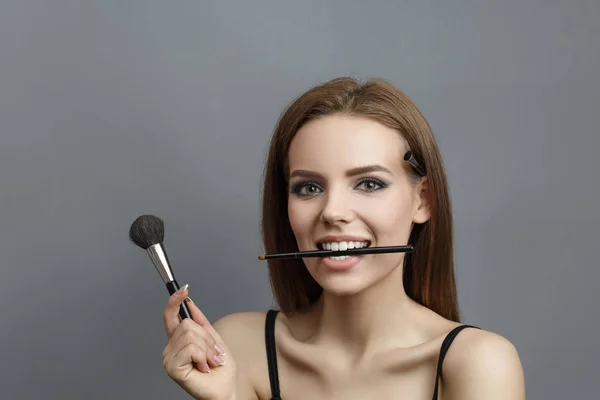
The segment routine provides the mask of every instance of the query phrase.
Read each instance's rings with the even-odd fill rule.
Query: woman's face
[[[406,245],[413,223],[423,223],[429,218],[429,212],[423,190],[423,178],[419,184],[411,183],[405,169],[403,155],[408,149],[405,141],[398,132],[370,119],[354,116],[334,115],[311,121],[300,129],[291,144],[289,152],[289,190],[288,215],[300,251],[322,248],[335,250],[350,247]],[[304,262],[312,276],[326,291],[342,295],[357,293],[380,281],[401,265],[404,258],[404,253],[328,258],[305,258]]]

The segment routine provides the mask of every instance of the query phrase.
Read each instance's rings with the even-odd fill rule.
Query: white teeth
[[[324,250],[339,251],[343,251],[349,249],[362,248],[367,246],[368,242],[363,242],[344,241],[340,242],[332,242],[322,243],[322,247]]]
[[[330,256],[332,257],[327,257],[333,260],[335,260],[340,261],[350,257],[351,256]]]

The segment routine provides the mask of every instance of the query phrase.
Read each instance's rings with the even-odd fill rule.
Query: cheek
[[[363,209],[361,214],[362,218],[372,231],[376,238],[381,240],[385,240],[389,239],[395,242],[401,241],[408,237],[412,222],[412,211],[410,199],[405,195],[396,194],[388,197],[386,201]]]
[[[310,207],[307,204],[299,202],[298,200],[290,199],[288,202],[288,216],[291,227],[298,241],[301,242],[305,236],[306,237],[310,230],[314,217]]]

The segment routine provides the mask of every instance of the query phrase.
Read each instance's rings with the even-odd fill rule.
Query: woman
[[[460,324],[453,268],[452,218],[447,183],[438,149],[428,124],[411,100],[388,82],[374,79],[362,83],[349,78],[341,78],[316,86],[295,100],[280,118],[272,139],[264,181],[262,229],[266,253],[372,246],[414,245],[414,252],[295,260],[269,260],[269,272],[279,311],[237,313],[223,317],[212,325],[188,297],[187,287],[172,295],[163,315],[169,341],[162,354],[164,367],[170,377],[195,398],[208,400],[249,399],[366,399],[525,400],[523,370],[515,347],[502,336],[474,327]],[[194,319],[178,320],[178,307],[186,298]]]

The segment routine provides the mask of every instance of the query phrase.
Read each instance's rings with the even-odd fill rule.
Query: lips
[[[342,236],[338,235],[331,235],[320,238],[316,243],[316,247],[321,250],[336,251],[344,251],[349,249],[369,247],[371,245],[371,241],[363,237],[346,235]],[[336,269],[342,266],[337,264],[338,262],[342,262],[350,258],[357,260],[356,256],[341,255],[339,256],[330,256],[325,258],[324,260],[331,260],[336,262]]]

